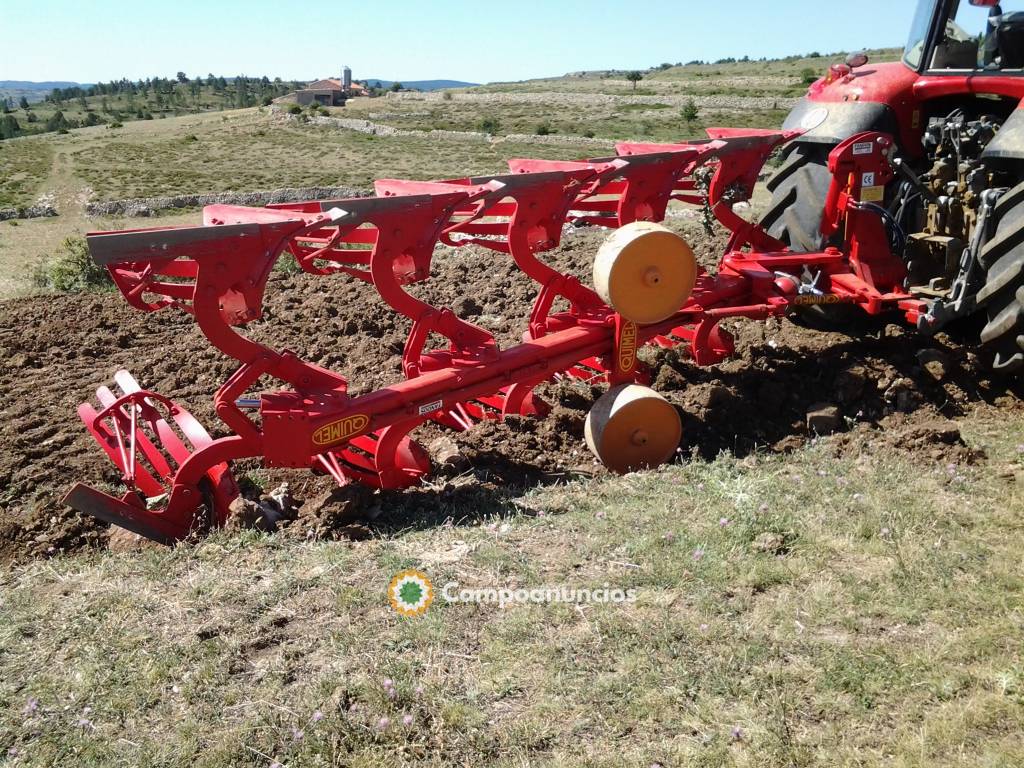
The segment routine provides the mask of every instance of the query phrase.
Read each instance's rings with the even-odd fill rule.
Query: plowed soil
[[[685,425],[680,461],[692,452],[709,458],[722,451],[791,450],[815,435],[807,428],[806,413],[820,402],[840,408],[840,434],[829,438],[836,451],[896,450],[925,463],[974,460],[952,421],[979,407],[1018,408],[1019,395],[986,375],[969,347],[970,331],[927,339],[899,326],[894,318],[838,332],[815,331],[789,321],[731,323],[737,346],[737,357],[715,367],[699,369],[680,351],[645,350],[656,388],[681,409]],[[190,410],[216,435],[225,433],[212,411],[212,395],[235,367],[204,340],[190,317],[170,310],[147,314],[132,310],[115,292],[40,297],[0,302],[0,394],[5,410],[0,426],[0,560],[34,557],[107,544],[107,528],[62,506],[59,500],[76,479],[110,490],[117,487],[118,476],[77,419],[76,407],[123,367],[131,371],[143,386],[170,396]],[[542,386],[541,394],[555,406],[548,419],[485,423],[461,435],[428,423],[413,435],[419,442],[458,454],[421,487],[407,491],[357,495],[339,516],[337,499],[310,506],[287,528],[296,535],[352,535],[354,515],[380,528],[435,524],[448,518],[499,512],[515,491],[532,484],[603,472],[582,444],[583,419],[601,388],[566,380]],[[277,272],[267,288],[264,319],[245,330],[255,338],[346,374],[354,394],[400,379],[401,350],[409,325],[385,306],[370,286],[342,277],[324,279]],[[474,248],[437,250],[431,279],[411,291],[493,331],[502,346],[520,339],[535,289],[507,258]],[[586,280],[602,232],[579,229],[548,260]],[[330,481],[309,474],[259,471],[256,463],[238,466],[235,473],[265,485],[288,479],[295,497],[309,500],[330,490]],[[713,265],[722,242],[707,239],[692,221],[675,220],[671,225],[685,231],[691,242],[704,242],[700,260]]]

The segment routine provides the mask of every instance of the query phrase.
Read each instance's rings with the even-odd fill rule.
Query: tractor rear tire
[[[785,161],[767,183],[767,188],[772,194],[770,206],[760,220],[761,226],[772,236],[799,252],[819,251],[825,244],[820,228],[826,196],[831,182],[831,175],[828,170],[828,154],[832,147],[809,144],[796,144],[786,157]]]
[[[994,235],[982,249],[978,259],[986,271],[986,282],[978,294],[978,302],[985,302],[987,321],[981,332],[983,356],[994,372],[1001,374],[1016,374],[1024,370],[1024,183],[1020,183],[1002,196],[994,209],[995,223]]]

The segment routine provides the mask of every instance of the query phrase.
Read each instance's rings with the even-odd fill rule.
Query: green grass
[[[216,537],[197,547],[126,555],[100,554],[31,564],[3,576],[5,622],[0,627],[0,750],[16,749],[20,764],[270,765],[436,765],[955,766],[1015,766],[1023,761],[1024,698],[1021,491],[993,470],[1024,470],[1017,444],[1024,441],[1020,416],[974,422],[970,439],[990,456],[978,467],[922,464],[896,454],[838,457],[827,439],[791,456],[724,457],[627,477],[535,490],[522,500],[535,514],[501,518],[499,509],[468,508],[438,497],[455,526],[425,529],[403,520],[386,537],[356,544],[300,543],[253,535]],[[436,584],[636,588],[635,604],[478,606],[437,601],[422,619],[401,619],[386,606],[384,591],[391,574],[407,566],[423,567]]]
[[[266,126],[265,117],[235,114],[231,120],[179,126],[177,132],[122,136],[78,150],[73,156],[77,175],[94,189],[99,199],[109,199],[230,190],[270,189],[288,186],[348,185],[369,189],[375,179],[388,177],[431,178],[507,170],[506,159],[519,156],[563,157],[584,155],[583,151],[573,148],[450,140],[442,142],[430,138],[380,137],[314,126]]]
[[[422,103],[408,102],[389,105],[387,116],[377,121],[404,129],[429,131],[433,129],[465,131],[478,131],[482,110],[499,121],[501,134],[535,133],[539,124],[545,124],[553,133],[611,139],[639,138],[657,141],[676,141],[704,136],[703,129],[707,126],[740,127],[764,127],[781,125],[786,115],[783,109],[701,110],[700,119],[688,125],[681,117],[681,108],[663,104],[574,104],[486,103],[456,100],[424,107]]]
[[[41,185],[49,174],[52,166],[54,150],[51,143],[42,139],[30,139],[26,140],[0,141],[0,208],[27,206],[34,202],[41,190]]]
[[[802,95],[806,88],[802,81],[802,70],[810,68],[824,75],[830,64],[845,59],[845,53],[814,57],[790,57],[785,59],[714,64],[697,64],[645,71],[636,88],[624,78],[624,71],[595,71],[516,82],[495,83],[465,90],[472,92],[514,93],[519,92],[578,92],[619,96],[688,94],[697,95],[777,96],[782,97]],[[894,61],[899,59],[902,50],[894,48],[868,50],[871,62]]]

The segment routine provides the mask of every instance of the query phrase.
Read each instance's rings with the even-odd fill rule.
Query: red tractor
[[[785,161],[767,185],[774,196],[760,223],[772,235],[796,251],[813,252],[841,243],[842,232],[825,235],[822,218],[833,177],[828,156],[838,144],[866,131],[883,132],[895,138],[894,179],[876,192],[874,201],[859,201],[882,216],[892,248],[907,270],[901,286],[910,295],[925,302],[926,309],[916,319],[919,330],[931,334],[954,320],[977,314],[985,320],[981,335],[983,355],[996,372],[1015,373],[1024,369],[1024,100],[1024,3],[1019,0],[920,0],[902,62],[870,64],[865,54],[852,54],[845,63],[832,65],[789,116],[783,128],[805,132],[786,148]],[[806,319],[836,323],[856,312],[853,306],[821,304],[800,309]],[[816,271],[807,267],[800,276],[804,290],[830,292]]]

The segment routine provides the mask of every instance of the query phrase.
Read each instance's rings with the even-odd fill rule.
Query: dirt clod
[[[822,435],[831,433],[840,429],[843,423],[841,410],[836,406],[828,403],[820,403],[810,407],[806,415],[806,425],[809,433]]]
[[[940,351],[931,349],[924,349],[917,352],[916,358],[924,371],[933,379],[937,381],[941,381],[947,377],[950,363],[948,357]]]

